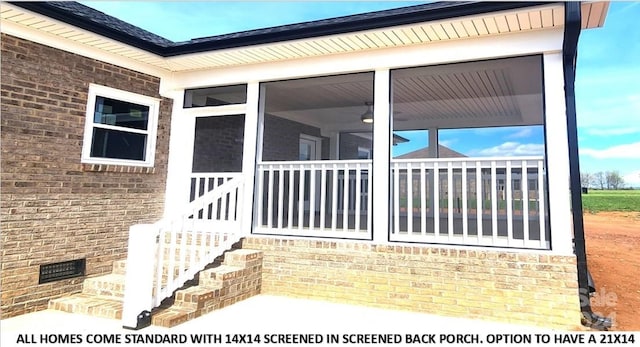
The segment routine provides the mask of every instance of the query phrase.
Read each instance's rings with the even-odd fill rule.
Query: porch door
[[[220,186],[229,180],[240,176],[242,172],[243,150],[245,118],[243,113],[238,115],[229,115],[197,117],[195,123],[191,175],[191,184],[190,201],[199,196]]]

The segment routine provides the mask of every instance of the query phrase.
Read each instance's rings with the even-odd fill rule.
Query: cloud
[[[529,127],[525,127],[514,133],[507,136],[507,138],[512,139],[525,138],[531,136],[533,133],[533,129]]]
[[[540,144],[523,144],[516,142],[506,142],[496,146],[476,151],[475,151],[474,155],[485,156],[492,156],[496,157],[505,156],[537,156],[544,155],[544,145]]]
[[[457,142],[458,142],[458,139],[447,139],[449,140],[445,140],[439,141],[439,144],[444,146],[446,147],[450,147]]]
[[[610,159],[614,158],[621,159],[640,159],[640,142],[636,142],[634,143],[626,144],[614,146],[607,148],[599,150],[600,149],[592,149],[588,148],[580,149],[580,155],[585,155],[600,159]]]
[[[625,186],[632,187],[640,187],[640,170],[633,172],[623,176],[623,181],[624,179]]]
[[[586,131],[589,135],[600,136],[613,136],[628,135],[633,134],[640,133],[640,128],[628,127],[623,128],[597,128],[587,129]]]

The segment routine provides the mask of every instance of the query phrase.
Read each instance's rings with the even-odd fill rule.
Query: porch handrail
[[[134,225],[130,228],[122,319],[124,327],[136,329],[143,327],[145,318],[152,309],[160,305],[163,300],[173,295],[174,291],[181,287],[228,249],[244,235],[241,229],[244,183],[242,176],[238,176],[196,198],[178,210],[155,223]]]
[[[332,237],[350,239],[370,239],[372,230],[371,219],[372,204],[370,194],[372,187],[372,160],[368,159],[354,160],[273,161],[262,161],[257,163],[256,192],[256,203],[254,223],[254,233],[316,237]]]
[[[527,156],[523,157],[480,157],[448,158],[393,159],[390,166],[392,181],[391,187],[392,213],[391,223],[392,227],[391,240],[398,241],[544,249],[549,249],[550,243],[547,234],[547,221],[544,156]]]

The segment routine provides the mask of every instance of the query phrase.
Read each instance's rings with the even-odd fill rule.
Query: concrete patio
[[[267,295],[259,295],[180,325],[171,329],[153,326],[137,331],[124,330],[120,321],[50,310],[41,311],[7,319],[0,321],[2,334],[1,343],[2,347],[18,345],[18,339],[20,334],[38,344],[42,335],[55,334],[79,334],[85,343],[89,334],[102,334],[106,337],[119,335],[122,342],[117,345],[128,345],[124,342],[126,334],[159,334],[166,336],[173,334],[186,334],[189,340],[185,345],[191,345],[191,334],[221,334],[224,344],[227,335],[299,334],[339,334],[341,341],[345,334],[418,334],[479,334],[481,339],[487,334],[525,334],[543,331],[534,327],[458,318],[445,317],[419,313],[399,311]],[[106,345],[114,345],[114,343],[106,344],[92,343],[91,346]]]

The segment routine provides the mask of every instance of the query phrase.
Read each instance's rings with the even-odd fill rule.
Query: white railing
[[[391,165],[392,188],[391,193],[392,208],[391,225],[391,241],[400,241],[546,249],[550,247],[545,203],[546,195],[544,187],[544,161],[542,157],[510,157],[506,158],[469,158],[392,160]]]
[[[196,198],[174,214],[153,224],[133,225],[130,230],[128,249],[123,315],[123,326],[134,329],[138,324],[138,316],[144,311],[150,311],[165,299],[173,295],[174,291],[183,285],[217,257],[221,255],[243,236],[240,226],[242,213],[242,202],[244,185],[242,177],[235,177]]]
[[[197,197],[201,196],[206,193],[211,191],[222,185],[226,182],[234,178],[242,177],[242,172],[205,172],[203,173],[192,173],[190,176],[190,188],[189,201],[193,200]]]
[[[360,239],[371,239],[371,200],[369,194],[372,189],[370,175],[372,168],[372,160],[328,160],[322,161],[263,162],[257,165],[255,217],[254,233],[302,236],[329,237]]]

